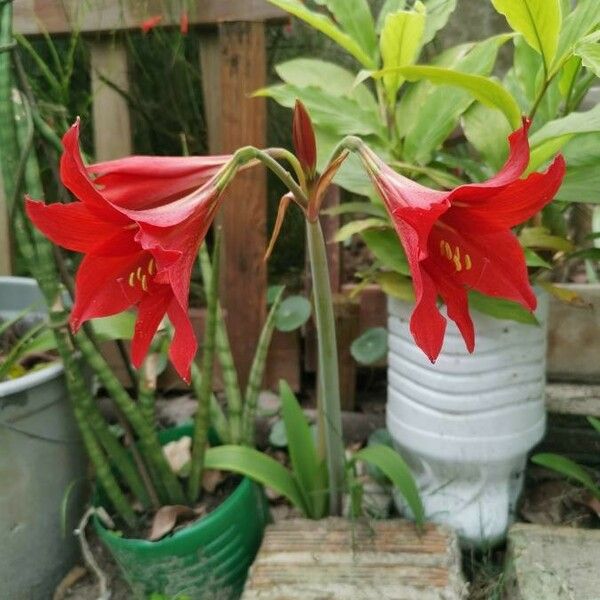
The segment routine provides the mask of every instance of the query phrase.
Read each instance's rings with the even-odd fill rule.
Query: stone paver
[[[400,520],[376,521],[354,521],[338,518],[331,518],[318,521],[299,519],[284,521],[268,527],[258,556],[251,570],[242,600],[459,600],[466,597],[466,587],[460,571],[461,560],[456,535],[447,529],[428,524],[421,536],[416,532],[414,524]]]
[[[552,527],[528,524],[516,524],[509,531],[506,565],[508,579],[507,600],[600,600],[600,530],[591,530],[562,527]]]

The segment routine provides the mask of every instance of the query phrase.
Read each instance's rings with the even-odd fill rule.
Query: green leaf
[[[332,241],[335,242],[344,242],[349,239],[354,235],[371,229],[390,229],[391,227],[389,221],[378,218],[370,218],[366,219],[351,221],[340,228],[336,233]]]
[[[596,0],[578,0],[577,5],[573,11],[564,19],[559,38],[557,52],[550,74],[551,76],[558,71],[572,52],[576,44],[587,34],[595,29],[600,23],[600,3]]]
[[[581,62],[583,66],[589,69],[598,77],[600,77],[600,44],[597,42],[585,42],[577,45],[574,52],[577,56],[581,58]]]
[[[597,432],[600,433],[600,419],[590,416],[588,416],[587,419],[588,421]]]
[[[353,461],[361,460],[369,463],[379,468],[399,491],[402,494],[414,516],[416,523],[420,526],[424,521],[424,510],[415,481],[409,469],[404,461],[397,452],[387,446],[381,445],[372,445],[362,449],[355,453],[352,458]]]
[[[467,139],[476,149],[491,167],[497,170],[503,165],[508,155],[508,136],[511,132],[511,128],[502,114],[479,103],[473,103],[463,115],[462,120],[464,133]]]
[[[380,39],[380,48],[384,70],[393,69],[413,64],[418,56],[421,47],[425,24],[425,14],[421,11],[399,11],[388,15],[385,20]],[[397,93],[405,78],[399,72],[389,72],[383,79],[389,105],[394,107]]]
[[[367,68],[375,68],[376,64],[372,56],[365,52],[361,45],[354,39],[335,25],[334,21],[324,14],[309,10],[300,0],[267,0],[267,1],[285,11],[302,20],[315,29],[329,37],[358,60],[361,64]]]
[[[268,306],[272,305],[279,296],[281,292],[286,288],[282,285],[270,285],[267,290],[267,304]]]
[[[406,9],[406,0],[386,0],[381,9],[378,15],[377,20],[376,29],[377,33],[381,32],[383,28],[386,17],[390,14],[399,11]]]
[[[573,461],[565,457],[551,453],[540,453],[535,455],[531,458],[532,462],[539,465],[553,470],[567,477],[576,481],[581,484],[593,494],[596,498],[600,499],[600,488],[586,470]]]
[[[353,201],[342,203],[336,206],[331,207],[321,211],[324,214],[330,216],[334,216],[346,214],[364,214],[376,217],[387,218],[387,212],[383,206],[372,202]]]
[[[264,96],[272,98],[279,104],[289,108],[293,108],[297,99],[303,102],[311,116],[313,123],[337,134],[337,142],[345,135],[352,134],[364,136],[369,135],[376,135],[385,140],[385,134],[377,113],[364,109],[355,101],[347,97],[333,96],[315,87],[300,88],[287,84],[281,84],[255,91],[254,96]]]
[[[286,332],[295,330],[305,324],[311,314],[312,310],[311,303],[303,296],[294,295],[289,297],[282,301],[275,315],[275,327],[280,331]]]
[[[534,325],[539,325],[535,315],[518,304],[514,302],[498,298],[493,298],[472,290],[469,293],[469,306],[474,309],[482,313],[493,317],[499,319],[515,321],[520,323]]]
[[[285,497],[304,514],[308,516],[308,508],[305,504],[303,497],[297,484],[291,473],[276,460],[252,448],[242,446],[224,445],[206,449],[205,458],[205,468],[209,469],[229,471],[243,475],[271,488]]]
[[[533,148],[546,141],[563,136],[583,133],[600,132],[600,104],[587,111],[583,112],[574,112],[564,117],[548,122],[537,131],[530,136],[530,143]]]
[[[552,268],[552,265],[546,261],[535,252],[529,248],[525,248],[524,251],[527,267],[540,267],[549,269]]]
[[[350,351],[354,359],[359,363],[365,365],[371,365],[385,358],[387,351],[387,330],[382,327],[374,327],[368,329],[351,343]]]
[[[463,89],[469,92],[474,98],[487,106],[500,110],[506,117],[513,129],[518,129],[521,124],[521,111],[515,99],[500,83],[483,76],[464,73],[454,70],[431,66],[416,65],[382,70],[373,73],[373,77],[381,77],[388,73],[396,72],[402,74],[407,80],[414,81],[425,79],[437,85],[449,85]]]
[[[546,227],[524,227],[519,234],[519,241],[524,248],[532,248],[545,249],[555,251],[571,252],[573,248],[572,242],[562,237],[552,235]]]
[[[282,413],[287,435],[288,447],[292,469],[298,482],[299,487],[305,498],[305,503],[309,508],[309,516],[316,518],[322,517],[326,507],[327,487],[319,487],[320,483],[318,479],[319,465],[313,436],[305,416],[293,392],[285,381],[280,381],[279,388],[281,400]]]
[[[430,42],[434,38],[436,33],[446,25],[452,13],[456,8],[457,0],[424,0],[426,8],[426,17],[425,30],[423,40],[423,45]]]
[[[557,200],[568,202],[593,203],[600,203],[600,170],[597,165],[589,165],[585,166],[568,168],[562,184],[556,196]]]
[[[91,321],[94,332],[100,341],[115,340],[130,340],[133,336],[135,326],[136,316],[134,313],[125,311],[112,316],[94,319]]]
[[[355,83],[355,74],[336,64],[318,59],[306,58],[296,58],[276,65],[275,70],[281,79],[286,83],[298,88],[315,87],[334,97],[347,97],[358,103],[363,109],[377,113],[378,108],[376,99],[366,85]]]
[[[377,38],[375,29],[375,25],[368,2],[365,0],[315,0],[319,4],[327,6],[333,15],[336,21],[346,33],[350,35],[352,39],[356,41],[368,56],[375,60],[377,56]]]
[[[373,277],[376,283],[380,285],[384,293],[404,301],[410,302],[414,302],[415,298],[414,291],[411,279],[394,271],[381,271],[376,273]]]
[[[361,236],[370,250],[379,261],[386,267],[403,275],[409,275],[410,271],[404,251],[395,230],[389,229],[382,229],[380,230],[365,230],[361,232]]]
[[[529,45],[542,55],[546,68],[547,73],[556,54],[561,26],[561,8],[559,0],[492,0],[492,3],[498,12],[502,13],[513,30],[522,34]]]

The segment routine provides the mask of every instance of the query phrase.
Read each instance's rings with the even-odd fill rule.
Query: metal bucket
[[[86,460],[70,407],[61,363],[55,363],[16,379],[0,383],[0,541],[0,600],[46,600],[51,597],[56,586],[73,565],[78,556],[78,546],[72,533],[81,514],[85,487]],[[0,276],[0,316],[8,318],[35,304],[37,312],[43,313],[45,305],[35,280]]]

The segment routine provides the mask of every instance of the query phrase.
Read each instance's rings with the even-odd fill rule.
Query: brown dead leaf
[[[208,469],[203,472],[202,486],[205,491],[209,493],[214,493],[219,484],[223,482],[226,477],[225,473],[221,471],[215,470],[210,470]]]
[[[190,436],[183,436],[178,440],[168,443],[163,446],[163,451],[168,462],[173,472],[179,474],[182,469],[191,461],[191,450],[192,440]]]
[[[172,531],[177,524],[178,520],[195,518],[197,516],[195,511],[189,507],[181,505],[171,505],[161,507],[154,516],[152,523],[151,530],[147,538],[150,541],[155,541],[160,539]]]

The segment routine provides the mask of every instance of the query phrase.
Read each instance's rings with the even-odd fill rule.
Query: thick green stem
[[[241,418],[243,401],[225,322],[221,305],[217,302],[216,323],[216,352],[219,360],[227,402],[227,414],[229,431],[227,435],[229,442],[235,444],[240,443],[242,436]],[[210,257],[205,243],[199,251],[199,260],[204,287],[207,298],[211,293],[210,287],[213,276],[213,270]]]
[[[217,321],[218,293],[220,249],[220,237],[217,231],[213,256],[213,270],[207,295],[207,306],[203,346],[201,386],[198,397],[198,407],[195,419],[190,473],[188,483],[188,498],[191,503],[195,503],[199,496],[204,468],[204,460],[206,448],[208,428],[210,424],[210,400],[212,393],[212,389]]]
[[[226,444],[230,443],[229,434],[229,424],[223,411],[214,394],[211,394],[209,410],[210,418],[210,425],[214,428],[221,443]],[[200,397],[202,388],[202,374],[196,363],[192,363],[191,368],[191,381],[192,387],[197,398]]]
[[[243,443],[254,448],[255,442],[255,428],[256,410],[260,391],[264,375],[269,347],[275,326],[275,318],[283,298],[284,289],[282,288],[275,299],[263,326],[256,349],[248,380],[244,398],[243,425]]]
[[[79,331],[75,338],[78,347],[82,352],[87,362],[97,375],[111,397],[133,428],[139,438],[142,451],[147,462],[152,464],[151,474],[155,472],[166,490],[167,495],[166,502],[176,504],[185,504],[185,495],[176,474],[172,471],[163,452],[155,431],[151,425],[144,417],[103,358],[83,331]]]
[[[344,446],[342,434],[341,411],[337,347],[332,296],[327,261],[326,247],[320,223],[317,219],[316,223],[307,221],[307,240],[311,269],[313,294],[318,346],[318,374],[321,392],[318,409],[324,433],[329,480],[329,503],[330,515],[341,515],[341,502],[344,485],[345,465]]]

